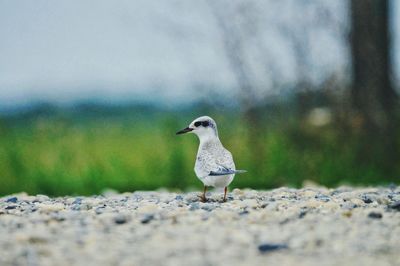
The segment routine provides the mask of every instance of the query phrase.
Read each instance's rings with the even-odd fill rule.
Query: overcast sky
[[[219,94],[236,93],[237,85],[224,51],[219,29],[207,1],[144,1],[119,0],[115,1],[99,0],[34,0],[0,0],[0,107],[8,107],[35,101],[46,101],[65,103],[78,100],[93,99],[106,101],[127,100],[165,100],[175,102],[197,99],[204,96],[206,88],[215,88]],[[321,35],[321,39],[317,39],[312,50],[318,53],[318,49],[324,52],[328,49],[333,52],[324,56],[315,55],[314,65],[316,69],[325,69],[336,71],[344,65],[346,55],[339,43]],[[294,78],[291,60],[285,49],[271,30],[267,35],[271,50],[276,57],[271,57],[271,61],[283,70],[283,78],[289,82]],[[291,16],[296,2],[288,0],[286,17]],[[264,5],[266,16],[274,16],[285,17],[285,14],[269,14],[270,10],[269,5]],[[400,5],[396,4],[394,25],[400,25],[400,19],[397,11]],[[396,73],[399,73],[400,53],[395,52]],[[342,17],[346,11],[342,6],[335,6]],[[399,34],[395,34],[395,45],[399,47]]]

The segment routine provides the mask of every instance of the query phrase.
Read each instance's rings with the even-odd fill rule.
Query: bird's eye
[[[195,128],[196,127],[199,127],[202,123],[198,121],[194,123]]]
[[[202,124],[203,127],[208,127],[209,125],[209,121],[203,121]]]

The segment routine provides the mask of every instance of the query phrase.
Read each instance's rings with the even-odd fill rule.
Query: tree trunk
[[[354,109],[361,126],[361,131],[360,142],[361,146],[360,153],[362,159],[366,162],[372,162],[391,167],[393,167],[394,160],[397,160],[398,150],[396,143],[396,128],[395,109],[397,101],[397,96],[390,79],[391,70],[389,24],[389,0],[351,0],[351,44],[353,79],[353,84],[351,93],[353,109]]]
[[[390,50],[388,14],[388,0],[351,0],[351,19],[352,23],[351,44],[353,67],[353,84],[352,95],[353,105],[362,117],[364,126],[369,130],[384,130],[391,122],[391,116],[395,107],[396,94],[391,84],[390,79],[391,66],[390,61]]]

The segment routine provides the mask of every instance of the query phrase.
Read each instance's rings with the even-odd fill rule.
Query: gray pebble
[[[119,214],[118,215],[114,217],[114,222],[117,224],[125,224],[127,221],[127,217],[125,215]]]
[[[193,202],[195,203],[192,203],[188,206],[190,207],[189,210],[192,211],[200,209],[200,204],[197,202]]]
[[[289,247],[285,244],[270,244],[266,243],[258,246],[258,250],[262,253],[267,253],[284,249],[286,249]]]
[[[7,199],[6,202],[9,203],[17,203],[18,199],[17,197],[11,197]]]
[[[395,210],[400,211],[400,201],[398,201],[393,203],[392,203],[388,205],[389,208]]]
[[[154,219],[154,215],[152,214],[148,214],[146,215],[141,219],[141,223],[143,224],[147,224]]]
[[[376,219],[380,219],[382,218],[382,214],[379,212],[370,212],[368,215],[369,218]]]

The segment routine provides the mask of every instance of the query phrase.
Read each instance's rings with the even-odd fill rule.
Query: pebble
[[[119,214],[118,215],[114,217],[114,222],[117,224],[125,224],[127,221],[127,217],[125,215]]]
[[[184,198],[180,195],[177,195],[175,198],[175,200],[180,201],[184,200],[182,199]]]
[[[46,213],[58,211],[63,210],[65,207],[65,205],[61,203],[41,203],[37,205],[37,206],[41,212]]]
[[[143,224],[147,224],[148,223],[154,219],[154,215],[149,214],[145,215],[141,220],[142,225]]]
[[[283,250],[281,249],[286,249],[289,247],[285,244],[262,244],[258,246],[258,250],[262,253],[266,253],[274,251]]]
[[[400,240],[400,189],[383,187],[369,188],[342,187],[331,189],[320,187],[309,187],[305,189],[283,188],[266,191],[235,189],[228,194],[228,202],[222,204],[222,194],[214,191],[207,193],[208,202],[203,203],[198,200],[202,191],[176,194],[164,190],[127,193],[107,192],[104,196],[51,198],[44,195],[32,196],[22,193],[3,197],[0,201],[0,254],[0,265],[26,265],[25,247],[29,247],[35,254],[31,262],[35,265],[161,265],[189,265],[193,266],[208,265],[312,265],[391,265],[398,260],[398,244]]]
[[[398,201],[393,203],[392,203],[388,205],[389,208],[395,210],[400,211],[400,201]]]
[[[380,219],[382,218],[382,214],[379,212],[370,212],[368,215],[369,218],[376,219]]]
[[[17,203],[18,199],[17,197],[11,197],[7,199],[6,202],[9,203]]]

